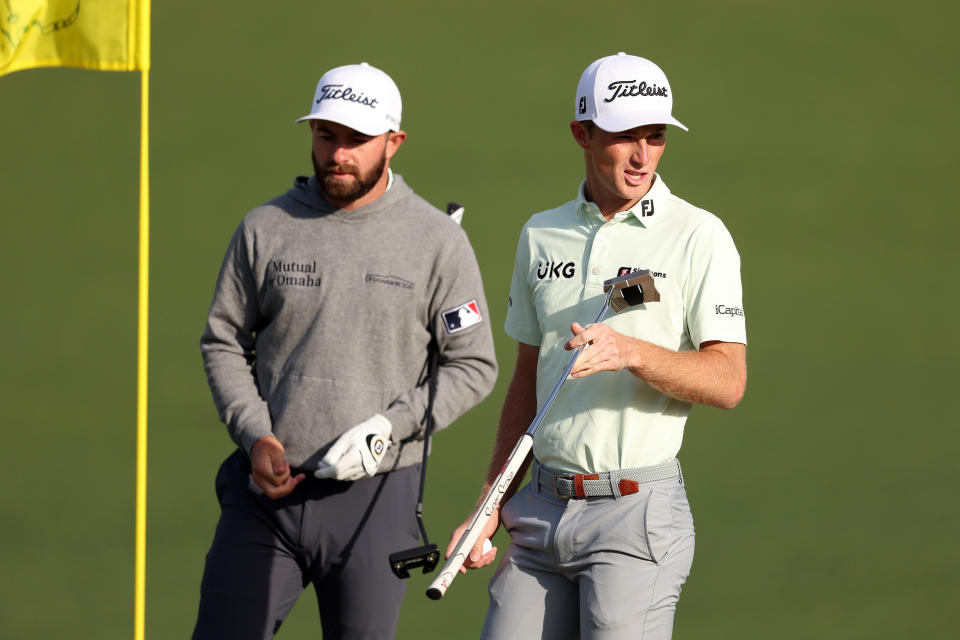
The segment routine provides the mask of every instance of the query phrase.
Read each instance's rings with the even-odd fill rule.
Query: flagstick
[[[139,270],[138,325],[137,402],[137,475],[136,498],[135,569],[135,640],[143,640],[145,624],[145,591],[147,440],[148,311],[149,293],[149,133],[148,120],[149,90],[149,69],[143,69],[141,79],[141,121],[139,223]]]

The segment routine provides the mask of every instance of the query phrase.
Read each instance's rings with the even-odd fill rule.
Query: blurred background
[[[428,475],[425,519],[430,536],[442,544],[472,508],[483,478],[516,347],[502,330],[516,237],[527,216],[575,197],[583,160],[568,131],[578,76],[592,60],[621,50],[653,59],[666,71],[675,93],[675,114],[691,131],[671,130],[660,171],[674,193],[719,215],[731,230],[743,259],[750,378],[746,397],[734,412],[694,408],[681,454],[698,533],[696,559],[677,612],[675,638],[955,638],[959,582],[957,422],[951,402],[958,379],[957,214],[951,183],[957,179],[957,8],[950,3],[867,1],[500,2],[240,3],[211,0],[201,3],[154,3],[151,87],[151,274],[147,635],[151,640],[188,638],[194,623],[203,563],[218,514],[212,483],[218,464],[233,448],[210,399],[197,348],[216,276],[230,234],[247,211],[286,189],[296,175],[310,173],[308,130],[293,120],[306,112],[317,80],[330,67],[364,60],[391,73],[404,95],[403,127],[409,135],[393,166],[423,196],[441,208],[450,199],[466,204],[465,222],[482,269],[502,374],[492,396],[435,439]],[[133,631],[139,74],[41,68],[0,78],[0,405],[4,442],[0,504],[0,637],[126,638]],[[480,633],[491,569],[460,578],[440,603],[423,596],[430,576],[411,577],[397,638],[470,638]],[[320,637],[314,595],[304,594],[277,637]]]

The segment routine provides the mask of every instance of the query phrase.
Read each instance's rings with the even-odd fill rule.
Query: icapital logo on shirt
[[[715,305],[715,312],[717,315],[744,316],[744,312],[742,308],[736,306],[730,307],[723,305]]]

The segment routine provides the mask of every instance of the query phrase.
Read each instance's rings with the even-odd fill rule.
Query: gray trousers
[[[533,479],[502,507],[501,520],[511,537],[511,544],[489,586],[490,604],[481,637],[490,640],[525,639],[670,639],[675,610],[682,586],[689,573],[694,553],[694,526],[682,479],[662,480],[642,485],[639,492],[628,496],[569,499],[556,498],[553,487],[538,482],[539,464],[534,462]]]
[[[249,459],[238,450],[221,465],[215,484],[222,511],[205,565],[198,618],[193,635],[194,640],[225,639],[271,639],[305,587],[312,582],[317,597],[324,639],[375,640],[394,638],[406,583],[391,572],[388,561],[389,553],[419,545],[419,530],[414,516],[419,483],[419,467],[411,467],[350,483],[315,479],[310,475],[288,496],[272,501],[251,481]]]

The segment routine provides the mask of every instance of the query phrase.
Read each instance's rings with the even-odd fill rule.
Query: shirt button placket
[[[603,273],[603,265],[606,261],[608,244],[607,240],[608,232],[605,225],[601,225],[594,235],[591,244],[590,256],[586,281],[586,288],[597,288],[602,287]]]

